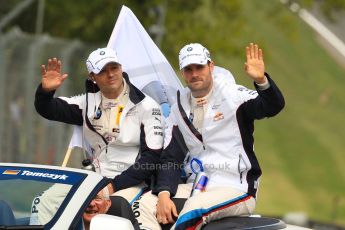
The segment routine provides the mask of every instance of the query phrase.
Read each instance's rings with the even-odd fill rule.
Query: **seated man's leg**
[[[212,221],[213,220],[217,220],[229,216],[250,215],[254,211],[256,202],[254,198],[238,190],[227,187],[218,187],[216,188],[211,188],[188,199],[185,204],[175,224],[174,229],[185,229],[189,228],[196,229],[200,229],[203,225]]]
[[[154,195],[149,191],[133,203],[132,207],[134,214],[138,221],[141,229],[151,229],[158,230],[162,229],[156,218],[156,208],[158,197]],[[177,211],[181,210],[181,206],[182,206],[181,202],[183,198],[185,199],[189,197],[192,185],[188,184],[179,184],[177,192],[174,198],[172,199],[176,205]]]
[[[156,207],[158,199],[157,195],[153,195],[150,191],[141,196],[141,197],[132,204],[132,209],[137,220],[139,225],[140,229],[148,229],[159,230],[161,229],[159,223],[157,222],[156,215]]]
[[[110,196],[118,196],[122,197],[128,201],[131,204],[136,200],[148,189],[146,184],[142,184],[135,186],[125,189],[117,191]]]

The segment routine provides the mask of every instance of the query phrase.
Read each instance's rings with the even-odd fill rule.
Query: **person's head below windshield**
[[[90,226],[91,219],[95,216],[99,214],[103,214],[107,213],[108,210],[111,205],[111,201],[109,197],[109,191],[107,186],[100,191],[98,193],[92,200],[86,209],[83,215],[83,218],[85,230],[89,230]]]

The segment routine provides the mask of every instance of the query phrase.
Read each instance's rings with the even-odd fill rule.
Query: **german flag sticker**
[[[6,170],[1,174],[6,175],[18,175],[19,174],[21,170]]]

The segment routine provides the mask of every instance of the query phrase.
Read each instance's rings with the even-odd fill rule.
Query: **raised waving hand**
[[[264,75],[265,71],[265,67],[263,59],[263,53],[262,49],[259,48],[257,44],[250,43],[246,48],[246,55],[245,70],[247,73],[256,83],[261,84],[265,82],[265,77]]]
[[[48,59],[48,62],[47,69],[45,65],[41,65],[42,81],[41,79],[42,87],[43,89],[48,92],[55,90],[60,87],[64,80],[67,78],[68,74],[62,74],[61,71],[62,64],[61,61],[56,58],[51,58],[53,59]]]

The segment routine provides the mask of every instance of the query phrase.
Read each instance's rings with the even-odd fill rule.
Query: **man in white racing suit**
[[[246,72],[253,81],[256,91],[251,90],[221,78],[212,78],[214,64],[207,49],[200,44],[192,43],[183,47],[179,54],[179,62],[182,75],[187,85],[185,89],[177,93],[177,101],[171,108],[171,112],[166,122],[164,142],[164,148],[161,159],[162,164],[159,172],[155,189],[150,193],[144,194],[137,202],[137,207],[139,214],[138,221],[143,229],[160,229],[160,224],[175,223],[172,229],[199,229],[204,225],[214,220],[229,216],[248,215],[252,213],[255,208],[257,191],[261,174],[261,170],[254,152],[253,144],[254,120],[275,116],[282,110],[285,104],[282,94],[271,78],[265,71],[262,50],[255,44],[251,43],[246,49],[246,59],[245,68]],[[207,184],[198,184],[196,188],[201,192],[191,196],[193,189],[193,181],[200,171],[208,178]],[[185,203],[179,215],[171,198],[186,198]]]
[[[90,157],[97,172],[110,179],[115,195],[122,196],[129,202],[133,202],[145,189],[159,162],[160,155],[163,145],[163,136],[161,110],[159,105],[151,98],[132,85],[127,74],[123,71],[115,51],[109,48],[101,48],[92,52],[87,59],[86,64],[90,77],[86,80],[86,94],[72,97],[54,97],[55,92],[68,76],[60,71],[62,67],[61,61],[56,58],[48,59],[48,66],[41,65],[42,77],[41,83],[38,87],[35,96],[35,108],[40,115],[50,120],[58,121],[83,127],[83,137],[90,146]]]

